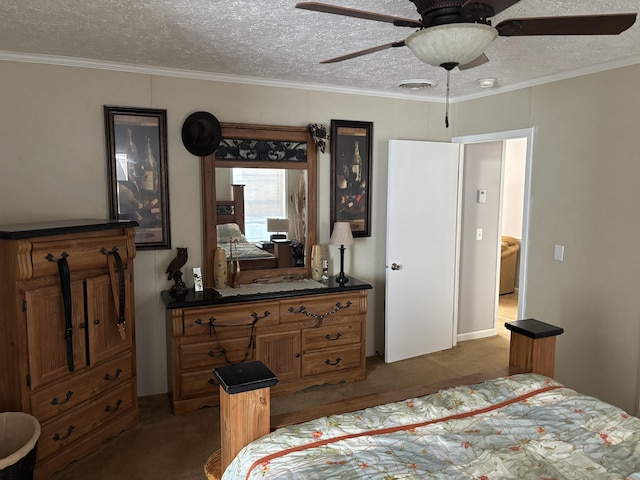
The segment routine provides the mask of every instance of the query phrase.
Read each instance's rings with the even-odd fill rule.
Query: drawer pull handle
[[[74,425],[70,425],[67,430],[66,434],[62,435],[58,434],[60,433],[55,433],[55,434],[52,439],[55,441],[59,441],[68,439],[71,435],[75,427]]]
[[[213,378],[210,378],[208,381],[209,384],[212,385],[218,385],[217,381]]]
[[[339,357],[337,357],[335,361],[336,362],[331,362],[331,360],[330,359],[326,359],[325,362],[325,364],[333,366],[338,365],[341,361],[342,359]]]
[[[213,322],[215,321],[215,317],[211,316],[206,324],[201,318],[196,319],[194,323],[201,326],[207,326],[209,330],[209,336],[212,336],[213,328]]]
[[[115,373],[115,375],[113,378],[109,373],[105,374],[104,379],[106,381],[113,381],[117,379],[120,375],[122,372],[122,370],[118,368]]]
[[[100,323],[100,319],[95,319],[93,323],[95,324],[93,325],[99,325]]]
[[[59,400],[58,397],[54,397],[51,402],[52,405],[63,405],[67,403],[68,403],[74,392],[72,391],[68,391],[65,396],[66,398],[63,400]]]
[[[209,351],[207,354],[208,356],[213,358],[222,357],[227,353],[226,349],[221,349],[219,354],[213,351]]]
[[[339,339],[342,335],[339,331],[334,337],[330,337],[332,336],[329,334],[325,335],[325,337],[324,338],[329,341],[335,341]]]
[[[210,317],[209,322],[209,335],[215,337],[217,343],[220,348],[220,354],[230,366],[234,364],[227,356],[228,351],[221,347],[218,333],[216,328],[227,327],[250,327],[249,339],[247,347],[242,358],[238,363],[242,363],[249,358],[252,349],[255,350],[255,340],[254,335],[256,326],[260,320],[264,319],[270,315],[270,311],[265,311],[261,317],[257,312],[250,313],[253,320],[251,323],[240,325],[220,325],[216,327],[214,317]],[[196,323],[203,324],[202,320],[198,319],[194,322]],[[214,352],[209,352],[209,356],[214,356]]]
[[[343,305],[338,301],[333,309],[325,313],[321,314],[317,314],[308,312],[305,306],[301,305],[297,312],[294,307],[289,307],[288,311],[291,313],[300,314],[313,318],[319,321],[317,323],[314,327],[316,328],[321,326],[323,319],[336,313],[343,309],[348,308],[352,305],[352,301],[347,301],[346,305]]]
[[[105,412],[114,412],[118,410],[123,402],[123,400],[122,399],[118,399],[114,408],[109,405],[108,404],[105,408]]]
[[[270,312],[265,310],[262,316],[259,316],[259,314],[255,312],[251,313],[251,317],[254,319],[254,323],[257,323],[258,321],[268,317],[270,314]]]

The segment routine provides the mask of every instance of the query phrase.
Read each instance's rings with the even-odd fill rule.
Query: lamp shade
[[[333,231],[330,240],[330,244],[335,245],[353,245],[354,241],[351,229],[351,225],[347,222],[336,222],[333,227]]]
[[[288,232],[289,226],[289,220],[285,218],[286,219],[276,218],[267,218],[267,232]]]
[[[439,66],[450,64],[464,65],[478,58],[495,39],[498,35],[497,30],[489,25],[474,23],[454,23],[429,27],[418,31],[410,35],[405,39],[405,43],[417,58],[430,65]]]

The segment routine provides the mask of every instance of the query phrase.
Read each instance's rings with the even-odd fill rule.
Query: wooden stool
[[[208,480],[220,480],[223,472],[243,447],[252,441],[265,435],[270,432],[270,387],[278,383],[277,378],[261,361],[257,361],[217,368],[212,370],[220,383],[221,449],[213,453],[206,462],[204,470]],[[253,421],[247,423],[247,417]]]
[[[505,327],[511,331],[509,366],[514,366],[526,372],[536,373],[550,377],[554,377],[556,336],[563,333],[564,329],[533,319],[524,319],[505,323]]]

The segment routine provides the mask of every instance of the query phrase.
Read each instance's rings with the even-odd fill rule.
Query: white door
[[[387,227],[385,334],[385,362],[392,362],[450,348],[455,344],[459,231],[460,149],[458,144],[392,140],[389,144]]]

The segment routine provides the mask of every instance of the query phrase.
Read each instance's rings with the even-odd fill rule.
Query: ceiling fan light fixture
[[[423,62],[433,66],[454,65],[465,65],[477,59],[495,39],[498,35],[498,30],[488,25],[476,23],[454,23],[425,28],[410,35],[405,39],[405,43],[417,58]]]
[[[403,80],[398,83],[398,87],[403,89],[414,90],[414,91],[427,89],[435,87],[438,84],[435,82],[430,80],[416,79],[411,79],[409,80]]]

